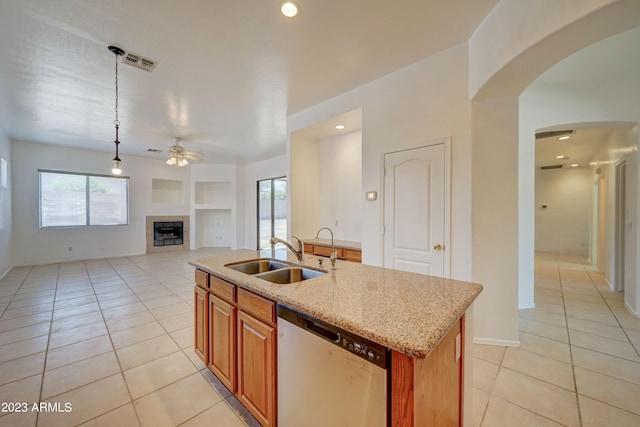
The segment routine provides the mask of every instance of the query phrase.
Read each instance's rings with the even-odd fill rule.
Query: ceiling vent
[[[557,131],[552,131],[536,133],[535,135],[536,139],[540,139],[554,137],[559,137],[565,135],[569,135],[575,133],[575,130],[561,130]]]
[[[563,168],[563,165],[561,164],[556,164],[558,165],[552,165],[542,166],[541,165],[540,170],[548,170],[559,169]]]
[[[140,55],[134,53],[128,52],[123,57],[122,62],[129,65],[139,68],[146,71],[150,72],[154,70],[158,62],[143,57]]]
[[[153,153],[155,154],[163,152],[161,151],[163,150],[150,148],[146,150],[148,152]]]

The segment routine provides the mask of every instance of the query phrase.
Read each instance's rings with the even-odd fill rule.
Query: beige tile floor
[[[0,403],[27,403],[26,412],[0,413],[0,426],[201,426],[254,426],[255,422],[193,353],[193,269],[186,261],[227,250],[204,250],[83,261],[12,269],[0,282]],[[609,292],[601,275],[591,272],[577,257],[540,253],[536,265],[536,309],[521,311],[521,349],[475,345],[474,352],[474,425],[549,426],[565,425],[640,426],[640,320],[627,315],[619,295]],[[49,402],[49,410],[33,411],[34,402]]]
[[[622,294],[611,292],[602,274],[596,273],[580,256],[538,252],[535,267],[535,309],[520,310],[519,323],[521,348],[510,348],[474,345],[474,426],[640,426],[640,319],[631,316],[625,308]]]
[[[193,268],[187,264],[188,260],[228,251],[204,248],[203,250],[83,261],[12,269],[0,282],[0,400],[5,406],[0,409],[0,426],[193,426],[252,426],[258,424],[220,384],[193,352]],[[39,412],[32,407],[35,402],[50,402],[50,409]],[[7,413],[10,404],[19,404],[19,412]]]

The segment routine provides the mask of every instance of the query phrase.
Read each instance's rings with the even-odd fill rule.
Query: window
[[[262,180],[257,182],[258,230],[258,249],[265,249],[270,248],[269,240],[272,236],[280,238],[284,240],[287,236],[287,180],[285,176],[277,178]]]
[[[39,170],[40,195],[39,199],[40,217],[40,227],[63,227],[117,225],[128,225],[128,188],[129,178],[53,171]]]

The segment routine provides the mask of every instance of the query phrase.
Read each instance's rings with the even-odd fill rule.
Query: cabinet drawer
[[[358,262],[362,263],[362,252],[357,250],[349,249],[345,249],[344,252],[345,258],[347,261]]]
[[[215,276],[210,276],[210,288],[213,293],[220,298],[230,303],[236,303],[236,285],[232,284],[221,279]]]
[[[305,244],[304,249],[304,253],[307,254],[314,254],[314,245],[312,244]]]
[[[203,270],[195,269],[195,283],[202,288],[207,289],[209,289],[209,274]]]
[[[276,320],[275,317],[275,302],[254,294],[243,289],[238,289],[238,307],[239,309],[251,314],[258,319],[270,324],[275,324]]]
[[[329,246],[324,246],[314,245],[314,255],[329,257],[331,256],[331,247]],[[337,253],[337,257],[339,258],[343,258],[343,249],[339,248],[334,249]]]

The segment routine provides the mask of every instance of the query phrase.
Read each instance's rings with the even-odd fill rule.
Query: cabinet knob
[[[433,249],[437,251],[445,249],[444,248],[444,246],[440,244],[435,244],[433,247]]]

